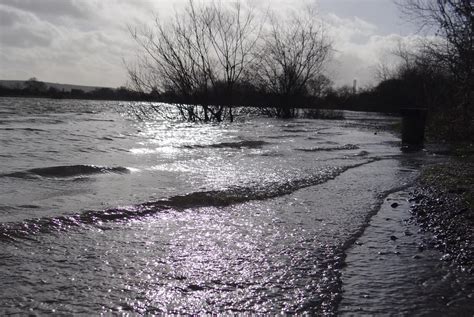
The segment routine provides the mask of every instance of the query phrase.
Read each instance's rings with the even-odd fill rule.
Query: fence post
[[[427,110],[423,108],[401,108],[402,124],[402,146],[406,148],[413,149],[420,149],[423,147],[424,139],[424,135],[426,120],[426,116]]]

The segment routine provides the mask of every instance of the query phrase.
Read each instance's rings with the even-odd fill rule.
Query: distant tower
[[[353,94],[356,94],[357,92],[357,79],[354,79],[353,82]]]

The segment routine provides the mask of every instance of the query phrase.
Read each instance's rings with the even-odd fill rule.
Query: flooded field
[[[241,117],[233,124],[205,125],[153,120],[138,121],[127,115],[128,104],[89,101],[17,99],[0,99],[0,280],[0,313],[45,313],[84,314],[102,312],[167,313],[309,313],[329,315],[336,314],[343,295],[342,267],[348,250],[360,236],[389,194],[407,188],[417,176],[418,169],[426,154],[405,154],[400,151],[398,138],[380,127],[393,123],[399,119],[374,114],[346,112],[344,121],[298,119],[286,121],[257,117]],[[346,313],[359,309],[342,300]],[[381,311],[392,312],[389,302]]]

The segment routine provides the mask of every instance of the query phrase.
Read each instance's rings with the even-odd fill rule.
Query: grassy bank
[[[416,219],[424,229],[433,234],[433,246],[444,253],[443,260],[450,261],[457,264],[464,270],[472,271],[473,240],[474,218],[474,158],[472,145],[464,146],[454,147],[448,160],[443,163],[423,168],[416,189],[412,194],[412,211]]]

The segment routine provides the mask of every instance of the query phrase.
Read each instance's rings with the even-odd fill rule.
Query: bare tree
[[[129,67],[129,77],[135,89],[142,91],[148,91],[155,89],[174,94],[176,98],[176,105],[180,115],[185,119],[192,121],[222,121],[226,115],[233,121],[232,104],[232,97],[235,84],[241,77],[252,57],[251,52],[259,36],[254,14],[252,8],[245,10],[239,2],[229,6],[220,1],[216,1],[203,5],[196,5],[193,0],[189,1],[183,12],[178,12],[171,21],[162,21],[156,18],[153,28],[130,29],[131,34],[141,48],[142,54],[134,67]],[[220,100],[213,95],[223,85],[225,89],[226,102]]]
[[[325,79],[321,74],[331,51],[331,44],[328,40],[322,23],[312,9],[309,9],[302,14],[291,14],[289,18],[284,18],[273,14],[270,18],[270,26],[263,38],[263,46],[258,54],[258,61],[255,66],[255,72],[257,80],[262,88],[267,90],[278,97],[280,116],[285,117],[294,117],[294,104],[299,103],[297,99],[307,94],[310,85],[316,86],[321,79]]]
[[[380,82],[385,81],[389,79],[394,77],[394,71],[395,73],[394,67],[391,66],[387,63],[383,61],[377,64],[375,70],[375,75],[376,79]]]
[[[208,120],[208,114],[206,102],[202,100],[211,82],[212,73],[209,66],[210,60],[209,55],[208,42],[205,36],[206,28],[205,20],[207,16],[202,12],[197,12],[194,2],[190,1],[184,12],[176,14],[172,20],[163,22],[156,18],[153,28],[144,27],[139,30],[130,28],[130,32],[140,47],[142,52],[134,68],[129,67],[129,77],[135,89],[142,91],[150,91],[154,89],[160,91],[167,91],[177,95],[177,108],[181,116],[189,121]],[[195,104],[199,102],[204,104],[203,112],[204,118],[200,117],[201,113],[195,109]]]
[[[219,79],[219,83],[224,85],[223,94],[224,92],[231,122],[233,118],[232,112],[233,98],[235,86],[242,77],[247,68],[254,58],[253,50],[260,37],[261,28],[256,24],[256,17],[252,9],[244,11],[240,2],[233,3],[230,8],[225,9],[222,2],[213,2],[210,7],[212,16],[208,21],[208,35],[217,61],[216,70]]]

